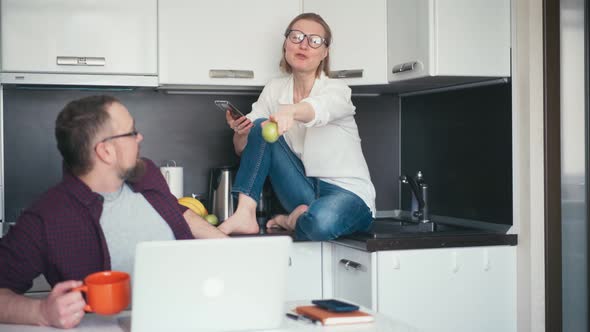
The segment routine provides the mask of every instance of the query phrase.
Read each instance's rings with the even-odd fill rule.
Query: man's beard
[[[124,181],[127,181],[132,183],[135,182],[139,181],[141,178],[145,173],[145,164],[143,160],[138,158],[135,165],[134,166],[127,169],[123,170],[119,173],[119,177]]]

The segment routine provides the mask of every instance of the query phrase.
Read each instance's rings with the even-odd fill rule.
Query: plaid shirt
[[[31,287],[33,279],[42,274],[52,286],[61,281],[70,280],[81,280],[90,273],[111,269],[110,256],[103,232],[99,223],[103,205],[103,197],[93,191],[78,178],[65,171],[62,181],[47,191],[29,209],[25,210],[6,236],[0,239],[0,288],[8,288],[18,293],[23,293]],[[178,204],[176,198],[171,194],[165,181],[159,170],[152,161],[144,159],[146,166],[145,175],[136,183],[128,183],[133,191],[141,193],[170,226],[176,239],[192,239],[193,235],[182,215],[186,208]]]

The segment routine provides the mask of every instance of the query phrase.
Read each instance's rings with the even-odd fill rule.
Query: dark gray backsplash
[[[511,88],[510,83],[490,86],[401,98],[401,170],[403,174],[414,176],[418,170],[422,171],[429,186],[430,210],[432,214],[512,225],[512,145]],[[408,211],[410,204],[410,188],[402,188],[402,207]]]
[[[38,196],[61,179],[61,158],[57,150],[54,135],[54,120],[66,102],[92,94],[108,94],[119,98],[135,118],[137,128],[144,136],[140,153],[162,166],[167,160],[175,160],[178,165],[184,167],[184,193],[206,193],[208,187],[209,169],[216,166],[237,164],[239,160],[234,154],[231,140],[233,133],[226,125],[224,114],[213,105],[215,99],[227,99],[243,111],[247,113],[258,96],[230,95],[170,95],[146,89],[131,91],[103,91],[27,89],[4,88],[4,118],[5,216],[8,221],[15,221],[21,210],[29,205]],[[399,187],[396,179],[399,172],[399,107],[397,97],[390,96],[352,98],[358,110],[356,115],[364,151],[377,192],[377,209],[390,210],[397,207]]]
[[[398,177],[400,170],[400,122],[399,97],[392,95],[385,95],[377,97],[361,97],[353,98],[353,102],[357,107],[357,113],[355,117],[359,128],[359,133],[362,140],[363,152],[367,161],[373,183],[377,192],[376,201],[377,210],[391,210],[399,208],[399,186]]]

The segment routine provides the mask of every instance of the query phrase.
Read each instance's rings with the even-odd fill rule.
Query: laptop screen
[[[291,238],[283,236],[268,236],[264,237],[144,242],[137,245],[132,298],[132,315],[131,328],[132,332],[161,331],[221,331],[267,329],[279,327],[283,320],[285,309],[286,279],[291,242]]]

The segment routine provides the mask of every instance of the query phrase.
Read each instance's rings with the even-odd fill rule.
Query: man
[[[84,301],[80,292],[70,290],[82,284],[81,280],[90,273],[105,270],[118,270],[132,272],[136,244],[142,241],[220,237],[226,236],[193,212],[179,205],[169,190],[163,177],[152,161],[139,158],[139,145],[143,138],[134,126],[134,120],[128,111],[117,99],[107,96],[92,96],[69,102],[57,117],[55,133],[59,150],[63,158],[64,174],[61,182],[47,191],[30,208],[23,212],[16,224],[5,237],[0,239],[0,322],[70,328],[78,325],[84,314]],[[51,293],[45,299],[33,299],[20,295],[32,286],[32,280],[42,273],[52,286]]]

